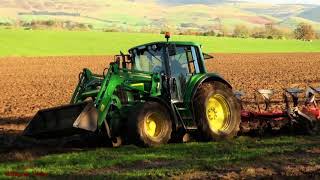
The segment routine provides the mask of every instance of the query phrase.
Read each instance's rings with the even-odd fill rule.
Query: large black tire
[[[168,143],[171,137],[172,127],[172,123],[168,109],[159,103],[149,101],[151,102],[146,102],[142,104],[138,104],[131,112],[128,121],[128,138],[130,142],[136,145],[145,147],[156,146]]]
[[[218,140],[231,138],[237,135],[239,129],[241,118],[240,105],[237,99],[234,95],[231,89],[227,85],[220,82],[205,82],[197,89],[193,103],[195,116],[200,134],[203,139],[207,141],[214,140]]]

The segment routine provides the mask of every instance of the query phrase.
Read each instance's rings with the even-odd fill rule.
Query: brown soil
[[[32,116],[40,109],[68,103],[78,80],[78,74],[86,67],[91,69],[96,72],[102,73],[103,70],[108,64],[106,60],[112,57],[46,57],[44,58],[4,58],[0,59],[0,82],[1,86],[0,91],[1,96],[0,99],[0,118],[17,117],[25,117]]]
[[[320,53],[292,53],[288,54],[220,54],[216,55],[216,59],[209,62],[207,62],[208,69],[212,71],[217,72],[224,76],[228,80],[229,80],[236,90],[242,90],[246,92],[248,97],[253,97],[252,94],[255,89],[269,88],[281,91],[281,88],[292,87],[299,87],[303,88],[308,84],[316,86],[320,84],[320,75],[319,71],[320,65]]]
[[[113,58],[112,56],[83,56],[79,57],[50,57],[12,58],[0,58],[0,82],[1,86],[0,91],[0,118],[27,117],[33,116],[39,109],[41,109],[68,103],[78,80],[78,75],[84,67],[91,69],[97,73],[101,73],[108,65]],[[269,88],[281,91],[281,87],[304,87],[308,84],[316,85],[320,85],[320,75],[319,71],[320,65],[320,53],[305,53],[287,54],[215,54],[215,59],[207,61],[207,70],[213,72],[217,72],[229,81],[233,85],[235,90],[241,90],[247,93],[246,97],[252,99],[254,89],[263,88]]]
[[[32,117],[39,109],[47,108],[68,103],[78,80],[78,74],[86,67],[97,73],[102,73],[103,71],[113,59],[113,56],[82,56],[78,57],[39,57],[17,58],[13,57],[9,58],[0,58],[0,82],[1,86],[0,91],[0,132],[4,130],[22,130],[28,120],[28,117]],[[286,87],[304,87],[308,84],[316,86],[320,85],[320,75],[319,71],[320,65],[320,53],[285,53],[281,54],[215,54],[215,59],[206,61],[208,71],[213,72],[217,72],[230,82],[236,90],[245,91],[245,100],[253,101],[253,93],[255,89],[264,88],[275,89],[277,92],[275,96],[275,101],[281,102],[281,88]]]
[[[9,145],[24,128],[26,124],[35,113],[40,109],[67,104],[78,81],[78,75],[84,67],[88,68],[100,74],[113,58],[110,56],[93,56],[87,57],[83,56],[81,57],[66,57],[0,58],[0,82],[1,86],[0,91],[0,143],[0,150],[4,147],[9,148],[4,150],[0,154],[0,159],[5,161],[18,160],[30,160],[47,154],[54,153],[83,150],[72,147],[67,149],[54,147],[50,148],[47,147],[45,142],[42,147],[22,150],[11,150]],[[316,86],[320,86],[320,53],[298,53],[294,54],[216,54],[214,60],[209,60],[206,62],[208,71],[217,72],[225,78],[233,85],[235,90],[246,91],[245,99],[252,100],[254,89],[263,88],[270,88],[278,91],[276,99],[280,100],[281,88],[286,87],[304,87],[309,84]],[[320,168],[318,164],[308,164],[308,160],[315,156],[319,156],[319,149],[311,149],[300,154],[292,154],[285,157],[281,157],[275,156],[275,160],[269,164],[258,164],[242,168],[234,168],[219,170],[201,171],[191,172],[182,176],[172,178],[184,179],[185,178],[224,178],[229,179],[267,177],[273,175],[281,177],[286,176],[301,176],[305,174],[313,174],[315,178],[319,178]],[[142,166],[169,165],[176,164],[176,162],[161,162],[155,164],[148,162],[139,162]],[[290,164],[290,159],[298,158],[305,159],[305,163],[299,164]],[[105,169],[105,171],[116,170],[125,171],[128,167],[114,167],[114,169]],[[286,163],[277,166],[273,165],[282,161],[284,158]],[[98,172],[92,171],[84,174],[95,174]],[[30,142],[32,148],[34,142]],[[29,147],[24,144],[23,147]]]

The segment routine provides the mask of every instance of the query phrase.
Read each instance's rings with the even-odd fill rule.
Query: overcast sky
[[[320,5],[320,0],[246,0],[244,1],[260,2],[273,3],[278,4],[276,3],[295,4],[316,4]]]

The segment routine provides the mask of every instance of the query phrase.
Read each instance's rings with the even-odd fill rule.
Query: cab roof
[[[172,41],[166,42],[168,41],[159,41],[157,42],[153,42],[140,45],[134,47],[130,49],[129,48],[129,52],[133,50],[134,49],[140,48],[144,46],[147,46],[161,44],[169,44],[184,45],[196,46],[200,46],[200,44],[194,42],[188,41]]]

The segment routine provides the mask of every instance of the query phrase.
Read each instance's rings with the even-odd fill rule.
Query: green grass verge
[[[132,33],[102,32],[83,32],[36,30],[14,30],[0,29],[0,57],[15,56],[54,56],[77,55],[110,55],[118,53],[121,49],[124,53],[131,47],[144,43],[155,41],[164,40],[163,35],[157,34]],[[216,37],[192,36],[182,36],[174,35],[172,40],[182,40],[198,42],[202,44],[204,51],[212,53],[214,52],[227,53],[245,53],[268,52],[320,52],[320,41],[306,42],[294,40],[277,40],[255,39],[218,38]]]
[[[58,154],[51,154],[34,160],[21,162],[10,162],[0,163],[0,178],[6,178],[5,173],[11,171],[30,172],[39,172],[48,173],[50,177],[61,177],[104,178],[142,178],[155,178],[173,176],[177,176],[188,172],[199,171],[211,171],[228,167],[246,167],[246,165],[259,165],[259,163],[263,165],[270,163],[272,158],[282,162],[286,161],[279,160],[280,156],[285,156],[295,153],[306,152],[307,149],[315,148],[320,146],[319,142],[320,136],[308,137],[293,137],[283,136],[279,137],[260,139],[244,137],[240,137],[232,141],[203,143],[172,144],[154,148],[140,148],[133,146],[125,146],[118,148],[99,148],[86,151]],[[289,163],[294,163],[300,160],[293,157]],[[312,159],[313,163],[320,163],[320,158]]]

